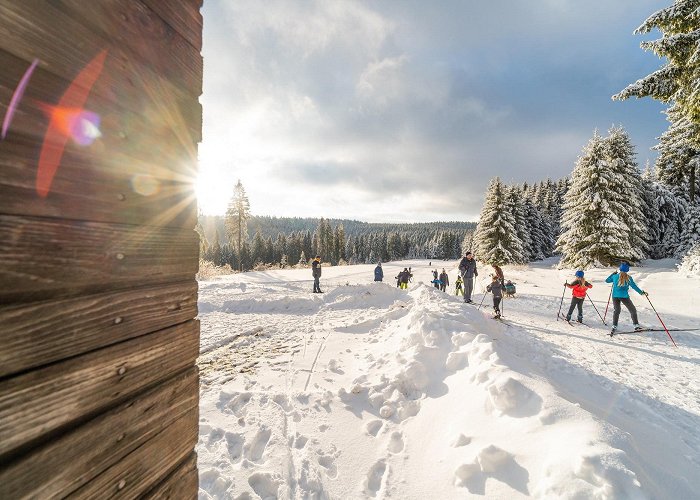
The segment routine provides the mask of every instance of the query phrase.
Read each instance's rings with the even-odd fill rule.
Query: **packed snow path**
[[[518,296],[504,301],[504,322],[491,319],[489,294],[480,310],[447,293],[433,289],[427,260],[384,264],[388,284],[371,283],[373,265],[324,268],[321,283],[324,294],[311,294],[310,269],[245,273],[200,283],[201,357],[201,416],[199,445],[200,498],[235,499],[466,498],[485,495],[490,498],[696,498],[700,485],[700,334],[672,332],[679,348],[674,348],[664,331],[610,337],[589,302],[584,305],[586,327],[556,320],[565,279],[572,273],[553,269],[550,261],[528,267],[504,268],[506,278],[517,282]],[[646,290],[668,327],[698,327],[700,280],[675,274],[670,261],[651,262],[633,270],[634,279]],[[603,315],[610,288],[603,282],[608,273],[602,270],[586,273],[594,287],[590,294]],[[656,326],[659,322],[643,296],[632,296],[644,324]],[[410,265],[415,275],[408,291],[397,289],[391,278]],[[476,287],[478,303],[489,269],[482,268]],[[454,282],[456,262],[437,262],[440,271],[445,266]],[[631,326],[624,307],[619,327]],[[566,292],[564,312],[571,296]]]

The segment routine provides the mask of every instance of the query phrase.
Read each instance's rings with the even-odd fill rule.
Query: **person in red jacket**
[[[582,324],[583,316],[583,311],[582,306],[588,289],[592,288],[592,285],[584,279],[584,271],[578,270],[575,274],[576,278],[572,284],[565,283],[566,287],[572,289],[572,300],[566,317],[566,321],[570,321],[574,308],[578,308],[578,316],[577,321]]]

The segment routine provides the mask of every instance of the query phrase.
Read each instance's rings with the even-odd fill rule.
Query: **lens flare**
[[[21,79],[13,94],[4,119],[0,136],[4,140],[15,112],[22,98],[27,85],[32,74],[39,62],[38,58],[34,60]]]
[[[108,52],[104,49],[86,65],[71,83],[55,107],[51,106],[50,120],[44,139],[39,159],[36,182],[36,190],[39,196],[44,197],[48,195],[53,179],[61,161],[67,140],[70,136],[78,143],[88,135],[83,131],[88,130],[94,135],[94,129],[99,129],[91,118],[86,118],[86,112],[83,107],[94,84],[101,72]],[[92,124],[86,127],[85,122]],[[93,113],[94,117],[98,116]]]
[[[150,196],[156,194],[160,188],[160,184],[158,180],[151,175],[145,174],[138,174],[133,176],[131,180],[132,189],[137,193],[144,196]]]

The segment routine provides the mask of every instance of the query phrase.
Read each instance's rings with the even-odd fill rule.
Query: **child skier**
[[[584,271],[578,270],[575,274],[576,278],[572,284],[565,282],[565,287],[572,289],[572,297],[570,306],[566,318],[567,322],[571,321],[571,316],[575,308],[578,308],[578,313],[577,322],[582,323],[583,321],[583,313],[582,306],[588,289],[592,288],[592,285],[584,279]]]
[[[499,319],[501,316],[500,308],[499,308],[502,297],[502,292],[503,286],[498,276],[495,273],[492,277],[492,281],[486,288],[487,292],[493,292],[493,306],[495,314],[493,319]]]
[[[449,286],[449,279],[448,274],[447,274],[445,269],[443,268],[442,272],[439,277],[440,285],[440,290],[444,292],[446,291],[446,287]]]
[[[439,289],[440,287],[440,281],[438,277],[438,273],[437,269],[436,269],[432,271],[433,276],[433,280],[431,282],[435,288]]]
[[[464,295],[462,278],[459,274],[458,276],[455,285],[456,286],[455,295],[458,296],[461,294],[462,296]]]
[[[630,267],[628,263],[622,263],[619,268],[619,275],[617,270],[606,279],[606,283],[612,283],[613,317],[613,323],[611,335],[615,333],[621,309],[621,302],[629,311],[633,322],[634,330],[639,331],[644,329],[639,325],[636,309],[629,296],[629,288],[631,287],[641,295],[648,296],[648,293],[640,289],[628,274]]]

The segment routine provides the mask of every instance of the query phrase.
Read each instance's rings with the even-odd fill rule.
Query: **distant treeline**
[[[351,220],[251,216],[247,222],[248,236],[238,253],[227,239],[224,216],[201,216],[198,230],[202,236],[202,257],[218,265],[229,264],[234,268],[250,269],[266,265],[291,265],[304,264],[316,254],[321,255],[324,261],[334,265],[342,263],[363,263],[414,258],[453,259],[460,257],[464,240],[470,241],[476,224],[471,222],[395,223],[369,223]]]

